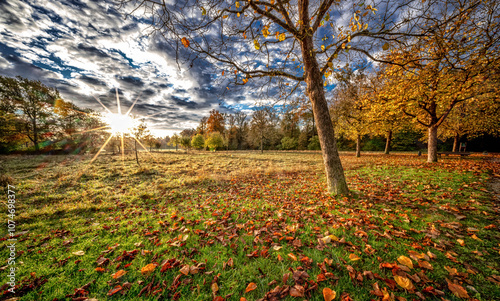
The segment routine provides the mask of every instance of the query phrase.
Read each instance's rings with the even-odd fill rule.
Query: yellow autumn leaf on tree
[[[207,13],[205,8],[203,7],[201,8],[202,12],[202,16],[206,15],[206,13]]]
[[[189,47],[190,43],[188,39],[185,37],[184,36],[181,40],[181,41],[185,48]]]
[[[285,33],[281,33],[278,37],[279,41],[284,41],[286,37]]]
[[[235,3],[236,8],[239,8],[240,7],[240,3],[238,1],[236,2]]]
[[[270,34],[269,30],[269,26],[267,25],[263,27],[262,32],[263,36],[266,37]]]
[[[259,50],[260,48],[260,42],[259,44],[258,40],[255,39],[254,42],[254,46],[256,50]]]

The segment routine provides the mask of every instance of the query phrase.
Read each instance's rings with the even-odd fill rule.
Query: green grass
[[[258,300],[278,285],[283,287],[283,275],[301,269],[307,272],[312,289],[302,298],[287,296],[283,300],[323,300],[322,291],[325,286],[337,291],[337,299],[345,292],[354,300],[381,299],[370,292],[375,282],[395,295],[412,301],[421,292],[429,301],[441,299],[423,290],[432,287],[443,292],[447,300],[459,300],[448,288],[447,280],[465,288],[470,297],[480,300],[496,300],[500,298],[500,286],[486,278],[500,274],[499,206],[493,201],[487,185],[490,176],[499,173],[500,165],[479,157],[463,159],[447,158],[436,164],[426,164],[424,158],[405,154],[387,156],[372,154],[356,158],[350,154],[343,154],[342,159],[352,196],[336,198],[327,195],[320,152],[219,152],[172,153],[141,154],[141,166],[137,166],[133,157],[101,155],[94,163],[89,164],[90,157],[66,156],[1,157],[1,169],[5,174],[3,181],[12,181],[16,188],[17,232],[27,231],[17,242],[17,283],[26,286],[20,300],[71,300],[68,296],[89,282],[85,296],[101,300],[155,300],[159,299],[212,300],[216,295],[230,300]],[[396,263],[401,254],[410,258],[409,251],[435,254],[436,258],[428,259],[434,270],[422,269],[413,258],[414,267],[406,275],[424,275],[429,282],[412,280],[415,290],[407,291],[397,285],[391,287],[394,273],[402,272],[381,267],[381,263]],[[199,265],[199,273],[180,276],[178,287],[172,286],[183,265]],[[129,282],[131,288],[123,294],[107,295],[112,288]],[[162,261],[176,259],[180,265],[160,273]],[[98,272],[96,260],[101,256],[111,259],[104,272]],[[151,275],[141,275],[141,268],[152,263],[158,265]],[[317,239],[333,234],[340,240],[321,245]],[[118,260],[124,251],[139,251],[132,260]],[[1,247],[0,256],[6,266],[8,255],[5,239]],[[40,277],[47,280],[45,284],[32,288],[27,287]],[[333,277],[317,283],[318,275],[326,272]],[[123,268],[127,273],[119,279],[113,279],[112,275]],[[250,282],[257,284],[257,289],[244,293]],[[359,280],[351,279],[348,271],[351,267]],[[0,229],[1,237],[7,237],[7,226]],[[444,267],[457,269],[458,275],[452,275]],[[361,259],[350,261],[349,254],[355,254]],[[372,271],[376,277],[373,281],[365,271]],[[137,295],[149,284],[154,288]],[[212,282],[217,282],[218,290],[214,295]],[[291,276],[286,285],[297,284]],[[332,265],[322,265],[326,258]],[[83,250],[84,256],[73,255]],[[234,266],[226,265],[231,258]],[[6,269],[1,274],[6,279]]]

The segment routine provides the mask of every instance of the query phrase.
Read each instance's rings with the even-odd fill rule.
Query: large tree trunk
[[[316,121],[317,128],[325,169],[328,188],[329,192],[335,194],[347,194],[349,190],[345,179],[344,172],[336,146],[333,126],[327,103],[324,94],[323,81],[319,66],[313,52],[313,42],[312,35],[307,33],[303,33],[304,38],[301,41],[301,49],[304,65],[305,76],[307,87],[307,94],[312,104],[314,117]],[[302,30],[309,30],[309,23],[308,0],[299,0],[298,4],[299,8],[299,18],[302,22]]]
[[[36,121],[36,119],[33,119],[33,140],[36,152],[37,151],[39,151],[38,136],[38,131]]]
[[[392,132],[390,129],[387,133],[386,140],[386,144],[384,154],[389,154],[390,152],[391,143],[392,137]]]
[[[428,163],[437,162],[437,133],[438,127],[435,125],[431,125],[428,129],[428,157],[427,161]]]
[[[459,146],[460,136],[457,132],[457,134],[455,134],[453,146],[453,150],[451,151],[455,152],[459,152]]]
[[[356,140],[356,157],[360,157],[361,153],[361,145],[360,147],[361,141],[361,135],[358,134]]]

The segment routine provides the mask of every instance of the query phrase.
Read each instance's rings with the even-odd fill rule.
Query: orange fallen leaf
[[[329,288],[325,287],[323,290],[323,296],[325,301],[330,301],[334,300],[336,296],[336,292],[332,290]]]
[[[404,265],[411,269],[413,268],[413,263],[410,258],[407,257],[403,255],[401,256],[397,259],[398,261],[399,262]]]
[[[468,299],[469,297],[469,296],[466,290],[460,285],[449,282],[448,283],[448,287],[452,293],[456,296],[460,298],[464,298]]]
[[[443,267],[449,272],[450,276],[457,275],[458,273],[457,269],[455,268],[453,268],[446,266]]]
[[[256,289],[257,287],[258,286],[254,283],[252,282],[250,283],[249,283],[245,291],[245,293],[247,293]]]
[[[122,290],[122,286],[120,285],[118,285],[116,286],[107,293],[108,296],[111,296],[118,292]]]
[[[118,271],[111,276],[115,279],[117,279],[121,277],[127,273],[127,272],[123,270],[120,270]]]
[[[100,272],[104,272],[105,270],[105,269],[101,267],[97,267],[96,269],[95,267],[95,271]]]
[[[413,284],[412,284],[411,280],[405,277],[397,275],[395,275],[394,278],[398,285],[405,289],[409,290],[413,290],[414,288]]]
[[[349,256],[349,259],[352,261],[356,261],[362,259],[355,254],[351,253]]]
[[[462,246],[466,245],[465,244],[464,240],[460,239],[457,239],[457,242]]]
[[[479,241],[483,241],[479,238],[474,234],[470,237],[472,238]]]
[[[295,261],[297,261],[297,258],[294,254],[290,253],[289,252],[288,257]]]
[[[242,298],[241,296],[240,301],[247,301],[247,299],[243,297]]]
[[[141,269],[141,274],[144,275],[148,275],[150,274],[155,270],[156,266],[157,265],[151,264],[149,264],[145,266]]]

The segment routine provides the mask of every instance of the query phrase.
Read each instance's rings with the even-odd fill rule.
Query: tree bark
[[[386,144],[384,154],[389,154],[390,152],[391,143],[392,137],[392,132],[390,129],[387,133],[386,140]]]
[[[38,131],[36,122],[36,118],[34,118],[33,121],[33,140],[36,152],[37,151],[39,151],[38,138]]]
[[[435,125],[431,125],[428,129],[428,157],[427,162],[430,163],[437,162],[437,133],[438,127]]]
[[[453,150],[451,151],[455,152],[459,152],[459,146],[460,136],[457,132],[454,137]]]
[[[329,192],[335,194],[347,194],[349,190],[345,179],[344,172],[336,146],[334,130],[324,92],[322,75],[318,64],[316,58],[313,53],[314,46],[312,36],[308,31],[310,19],[308,9],[308,0],[299,0],[298,4],[299,8],[299,18],[302,22],[302,33],[303,37],[300,43],[304,66],[305,76],[307,87],[307,93],[313,108],[313,114],[316,121],[318,135],[321,147],[327,182]]]
[[[263,132],[261,129],[261,133],[260,148],[262,154],[263,152],[263,143],[264,135],[263,137]]]
[[[360,147],[361,141],[361,135],[358,134],[356,140],[356,157],[360,157],[361,153],[361,145]]]

